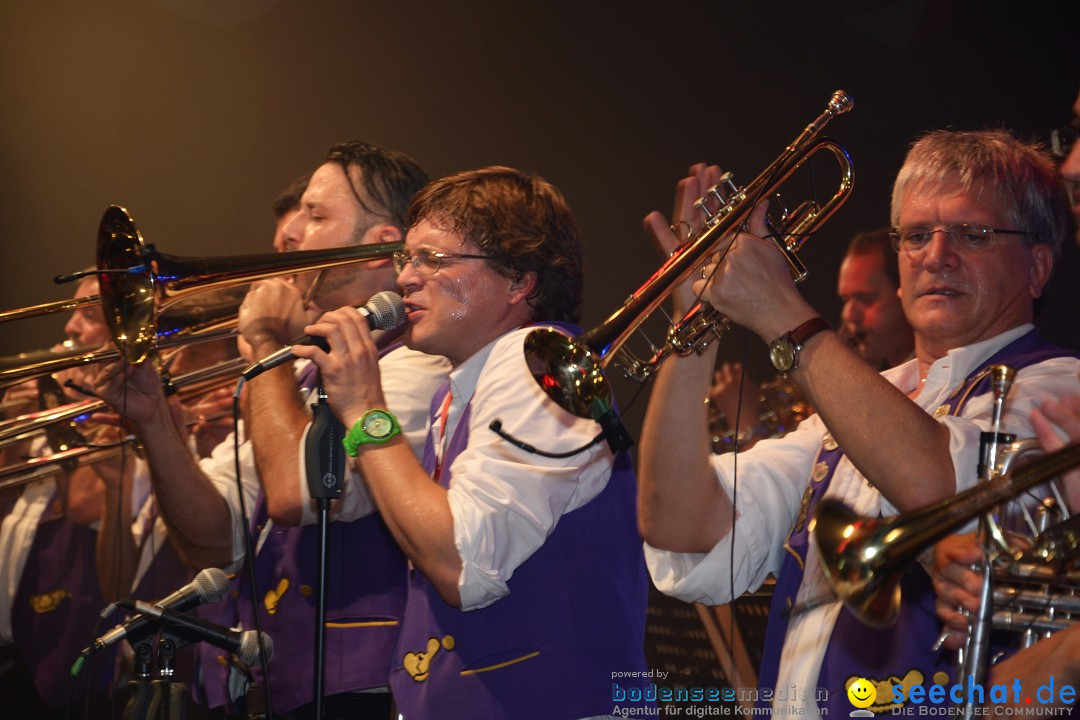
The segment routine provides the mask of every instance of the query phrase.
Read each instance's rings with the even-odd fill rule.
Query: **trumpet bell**
[[[574,338],[569,338],[553,329],[536,329],[527,336],[524,346],[527,365],[539,385],[549,397],[565,409],[581,417],[591,417],[594,407],[610,408],[612,395],[610,387],[603,374],[601,361],[586,343]]]
[[[812,540],[819,552],[823,571],[835,594],[866,624],[877,628],[888,624],[897,618],[899,607],[899,582],[907,565],[925,549],[962,525],[1034,486],[1047,481],[1080,463],[1080,443],[1076,443],[1041,456],[1000,476],[921,509],[888,518],[859,517],[841,501],[828,498],[821,500],[809,527]]]

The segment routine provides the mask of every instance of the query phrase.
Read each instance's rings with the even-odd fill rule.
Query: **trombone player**
[[[707,264],[693,287],[680,288],[676,303],[688,308],[696,290],[735,323],[746,326],[770,345],[773,366],[796,382],[817,412],[783,439],[763,441],[737,459],[709,454],[704,403],[715,355],[674,358],[663,366],[650,401],[641,442],[639,518],[653,579],[659,589],[687,600],[721,604],[761,584],[771,572],[778,577],[760,677],[760,700],[776,710],[850,712],[845,683],[857,676],[879,682],[892,677],[929,683],[949,665],[928,650],[939,633],[928,576],[918,571],[906,579],[900,622],[887,632],[865,628],[832,598],[815,549],[808,544],[808,523],[822,495],[845,499],[861,515],[893,515],[951,496],[975,483],[980,432],[989,428],[991,398],[975,379],[990,361],[1020,367],[1004,417],[1005,431],[1031,436],[1030,411],[1046,398],[1080,392],[1080,361],[1043,341],[1033,327],[1033,306],[1049,278],[1066,230],[1065,195],[1049,158],[1003,131],[959,132],[938,131],[914,143],[895,182],[892,202],[893,244],[900,264],[900,295],[905,315],[915,334],[915,359],[878,375],[849,348],[795,289],[782,256],[765,236],[764,206],[756,207],[746,229],[720,243],[718,261]],[[699,166],[677,191],[676,222],[687,221],[705,169]],[[645,225],[666,248],[676,243],[667,221],[654,212]]]
[[[248,585],[236,607],[238,619],[214,619],[254,627],[254,611],[262,612],[264,626],[275,642],[276,652],[292,661],[271,663],[269,680],[258,679],[270,692],[277,717],[309,717],[313,709],[314,617],[309,551],[318,537],[301,462],[310,415],[304,401],[315,386],[313,371],[300,378],[285,364],[246,385],[241,456],[244,504],[259,530],[252,542],[263,539],[252,561],[261,584],[253,598]],[[363,561],[337,563],[349,571],[328,581],[327,621],[336,628],[328,633],[327,718],[388,715],[390,702],[386,692],[361,692],[386,687],[390,652],[405,595],[406,562],[379,518],[368,509],[351,522],[333,524],[335,557],[358,551]],[[146,449],[161,514],[195,567],[228,566],[238,569],[244,560],[244,532],[231,438],[219,445],[210,458],[196,465],[184,452],[183,444],[164,414],[160,384],[149,368],[114,365],[99,373],[94,389],[115,407],[121,407],[124,383],[128,383],[126,411]],[[412,195],[427,182],[427,175],[405,154],[354,141],[333,145],[304,188],[297,212],[283,213],[285,246],[305,250],[401,241],[405,235],[404,214]],[[397,288],[390,257],[327,271],[315,292],[305,276],[295,285],[280,280],[261,283],[247,295],[238,315],[239,328],[254,357],[260,359],[300,335],[314,308],[360,305],[376,292]],[[389,381],[388,399],[412,448],[422,450],[430,397],[447,374],[446,360],[401,348],[385,337],[379,366]],[[214,711],[232,700],[219,651],[202,648],[206,703]]]
[[[90,464],[25,484],[8,497],[0,523],[0,644],[13,642],[31,674],[41,704],[58,712],[68,693],[67,670],[85,642],[81,629],[91,627],[104,604],[94,561],[96,525],[103,511],[104,485]],[[64,326],[65,335],[79,348],[93,349],[108,341],[108,332],[100,307],[93,306],[77,309]],[[13,465],[25,455],[36,456],[47,450],[47,442],[37,439],[5,448],[0,457],[4,466]],[[5,398],[38,396],[42,381],[33,380],[18,384],[6,393]],[[81,298],[98,293],[98,279],[90,277],[79,283],[74,297]],[[93,429],[95,442],[104,442],[115,438],[114,428],[100,424]],[[84,372],[77,368],[61,375],[85,386]],[[35,703],[34,695],[21,686],[17,694],[20,702]],[[73,402],[80,398],[55,397],[57,403]]]

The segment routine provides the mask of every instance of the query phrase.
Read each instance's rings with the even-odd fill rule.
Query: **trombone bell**
[[[110,333],[122,356],[131,363],[141,363],[154,348],[158,334],[155,327],[155,315],[186,296],[219,287],[232,286],[275,276],[389,258],[404,247],[402,242],[369,244],[320,250],[218,257],[178,257],[159,252],[151,245],[146,245],[132,218],[124,208],[110,205],[100,223],[97,251],[101,303]]]

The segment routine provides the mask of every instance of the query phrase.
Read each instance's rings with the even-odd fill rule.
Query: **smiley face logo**
[[[873,704],[876,698],[876,690],[874,684],[863,678],[857,678],[848,686],[847,693],[849,700],[854,707],[864,709]]]

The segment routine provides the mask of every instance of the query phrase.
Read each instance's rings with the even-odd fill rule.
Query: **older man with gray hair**
[[[990,364],[1008,363],[1018,371],[1003,417],[1003,431],[1032,436],[1030,413],[1046,399],[1080,391],[1078,358],[1044,341],[1033,326],[1034,304],[1048,281],[1066,231],[1066,197],[1050,158],[1002,131],[936,132],[914,144],[894,184],[891,239],[898,254],[903,311],[915,334],[915,358],[879,375],[859,359],[794,288],[782,256],[765,236],[764,206],[752,213],[747,230],[722,242],[723,263],[709,264],[696,284],[710,303],[769,343],[774,367],[795,381],[818,412],[783,439],[764,441],[736,458],[710,454],[704,406],[714,355],[673,359],[662,369],[650,402],[641,444],[639,517],[653,579],[661,590],[687,599],[720,604],[761,585],[770,573],[778,577],[761,675],[760,699],[780,712],[851,712],[845,689],[854,679],[929,684],[941,681],[949,663],[929,650],[939,632],[929,579],[919,567],[906,578],[900,620],[891,630],[877,631],[861,625],[831,594],[817,550],[808,543],[808,522],[822,496],[843,499],[860,515],[893,515],[946,498],[976,483],[980,433],[990,428],[992,400],[985,371]],[[674,244],[667,220],[654,213],[646,222],[663,244]],[[693,194],[684,190],[680,218],[688,217]],[[683,287],[676,302],[688,304],[695,288]]]

